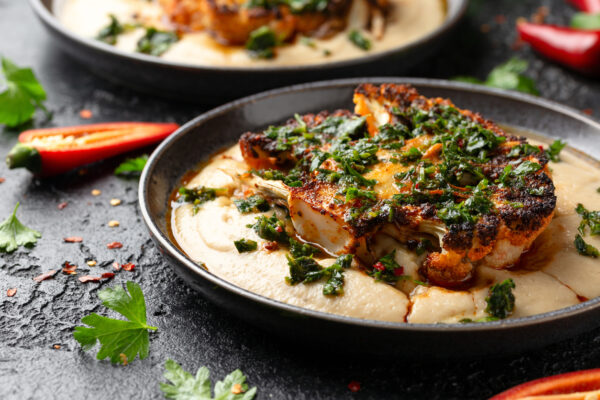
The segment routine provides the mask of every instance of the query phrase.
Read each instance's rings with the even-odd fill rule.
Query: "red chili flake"
[[[373,268],[378,270],[381,271],[385,271],[386,268],[385,267],[381,262],[378,262],[373,265]]]
[[[59,349],[62,347],[58,344],[56,344],[52,346],[53,348],[58,350]]]
[[[57,207],[60,211],[61,210],[67,207],[68,203],[69,202],[62,202],[57,205]]]
[[[404,275],[404,268],[405,267],[401,266],[398,268],[394,269],[393,273],[394,273],[395,276],[399,276]]]
[[[589,108],[585,108],[587,109],[584,109],[581,111],[587,115],[592,115],[593,113],[593,109]]]
[[[351,381],[348,385],[348,389],[352,392],[357,392],[360,390],[361,386],[360,382],[356,381]]]
[[[457,140],[457,145],[462,148],[464,145],[464,140],[461,138],[459,138],[458,142]]]
[[[279,233],[283,232],[283,228],[280,226],[278,226],[274,229]]]
[[[77,265],[70,264],[68,261],[65,261],[64,266],[62,270],[63,273],[70,275],[75,275],[76,273]]]
[[[274,241],[268,241],[263,244],[263,248],[268,251],[274,251],[278,249],[279,247],[278,243]]]
[[[79,114],[81,118],[86,119],[90,119],[93,115],[92,111],[91,111],[87,109],[82,109]]]
[[[5,182],[5,178],[0,177],[0,183],[1,183]]]
[[[74,237],[69,237],[63,238],[63,241],[69,243],[79,243],[83,241],[83,239],[82,237],[72,236]]]
[[[128,271],[133,271],[135,268],[135,264],[131,263],[127,263],[122,265],[123,270]]]
[[[109,279],[114,278],[115,274],[111,272],[106,272],[101,275],[101,278],[105,279]]]
[[[539,150],[542,152],[544,152],[544,149],[542,145],[538,145]]]
[[[498,24],[504,24],[506,21],[506,17],[504,15],[500,14],[494,17],[494,21]]]
[[[84,283],[91,282],[98,282],[102,280],[103,279],[108,279],[112,278],[116,275],[115,274],[111,272],[108,272],[104,273],[100,276],[92,276],[88,275],[84,276],[78,278],[80,282]]]
[[[7,295],[8,297],[12,297],[16,295],[17,291],[17,288],[9,288],[7,291]]]
[[[36,282],[41,282],[48,279],[52,278],[57,272],[57,270],[51,270],[49,271],[44,273],[40,275],[33,278]]]
[[[112,242],[108,244],[107,243],[107,248],[112,249],[118,249],[123,247],[123,244],[119,242]]]
[[[117,261],[113,262],[112,267],[113,265],[114,270],[119,271],[121,270],[121,263],[120,265]]]
[[[415,186],[416,189],[419,189],[420,183],[416,183]]]

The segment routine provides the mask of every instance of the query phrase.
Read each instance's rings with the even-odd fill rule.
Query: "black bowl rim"
[[[540,323],[568,319],[574,316],[589,312],[600,307],[600,296],[573,306],[535,315],[498,321],[474,323],[425,324],[392,322],[355,318],[308,309],[284,303],[252,292],[235,285],[202,268],[194,262],[163,234],[150,216],[147,194],[152,176],[152,171],[164,152],[179,139],[206,121],[242,106],[276,96],[284,94],[345,86],[355,86],[361,83],[405,83],[420,87],[460,90],[529,103],[583,122],[600,133],[600,124],[577,110],[553,101],[518,92],[501,90],[473,84],[426,78],[378,77],[368,77],[321,81],[294,85],[263,92],[230,102],[206,112],[186,123],[160,144],[150,156],[141,176],[138,190],[139,204],[144,222],[152,235],[169,255],[192,272],[204,279],[243,298],[301,316],[316,318],[327,321],[380,329],[419,332],[455,332],[498,331],[517,329]]]
[[[459,2],[457,12],[453,15],[448,16],[440,26],[431,32],[411,42],[383,51],[345,60],[303,65],[247,67],[206,66],[165,60],[158,57],[136,53],[132,53],[117,49],[110,45],[93,39],[83,37],[70,31],[61,24],[53,13],[39,0],[29,0],[31,6],[41,20],[57,32],[82,46],[89,47],[101,53],[113,55],[132,62],[141,62],[157,66],[198,71],[216,71],[226,73],[255,73],[311,71],[349,67],[383,60],[393,54],[411,50],[443,36],[450,32],[464,16],[468,6],[469,0],[453,0]],[[50,0],[53,5],[54,0]]]

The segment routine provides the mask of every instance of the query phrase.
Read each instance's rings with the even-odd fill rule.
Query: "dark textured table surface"
[[[199,366],[207,365],[216,379],[239,367],[248,375],[250,384],[259,387],[258,399],[382,399],[386,398],[427,399],[482,399],[511,386],[535,378],[568,371],[600,366],[600,329],[541,350],[507,358],[464,361],[386,360],[355,359],[350,348],[344,357],[318,353],[296,352],[258,329],[238,321],[188,289],[161,258],[144,229],[137,204],[137,181],[113,177],[112,171],[121,158],[94,165],[85,175],[71,174],[49,181],[38,181],[25,171],[9,171],[0,163],[0,176],[7,180],[0,184],[0,218],[7,216],[17,201],[22,202],[19,214],[24,223],[44,233],[35,249],[0,255],[0,399],[45,398],[162,398],[157,384],[162,380],[164,360],[172,358],[194,373]],[[55,113],[51,123],[38,118],[38,126],[88,123],[79,117],[79,110],[88,109],[94,113],[91,122],[122,120],[152,120],[184,122],[203,111],[202,107],[145,96],[97,78],[62,54],[42,29],[25,0],[0,0],[0,53],[20,65],[33,67],[49,94],[47,105]],[[542,96],[600,116],[600,82],[583,78],[536,57],[526,48],[513,51],[515,18],[530,15],[542,4],[551,10],[550,22],[566,22],[573,11],[561,1],[473,0],[471,11],[459,30],[440,55],[414,70],[412,75],[445,78],[460,74],[484,77],[492,67],[514,55],[530,60],[529,75],[536,80]],[[83,354],[71,333],[84,315],[103,310],[97,297],[98,289],[130,280],[140,283],[148,302],[148,319],[160,330],[151,336],[150,357],[123,367],[95,360],[95,351]],[[111,270],[111,262],[134,262],[138,267],[132,272],[120,271],[112,282],[84,284],[71,276],[59,274],[54,279],[36,283],[31,278],[45,271],[58,268],[66,260],[79,265],[79,274],[96,274]],[[3,156],[16,141],[18,132],[5,129],[0,132],[0,152]],[[351,393],[346,386],[354,379],[363,385],[359,393]],[[83,236],[82,244],[62,243],[65,236]],[[125,246],[119,250],[106,250],[106,243],[119,240]],[[124,203],[116,208],[109,205],[110,198],[120,198]],[[109,228],[106,223],[114,218],[122,224],[117,228]],[[96,259],[99,265],[87,268],[85,260]],[[17,295],[7,298],[6,289],[17,288]],[[91,196],[92,189],[100,189],[101,196]],[[56,208],[60,202],[69,202],[63,210]]]

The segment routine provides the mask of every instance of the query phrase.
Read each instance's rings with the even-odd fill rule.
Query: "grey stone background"
[[[157,385],[162,379],[164,361],[171,357],[193,372],[201,365],[208,366],[216,379],[236,368],[241,368],[259,389],[258,399],[483,399],[518,383],[556,373],[600,366],[600,329],[537,351],[514,357],[465,361],[441,361],[389,359],[356,359],[351,349],[345,349],[346,356],[294,351],[294,343],[278,342],[260,330],[239,321],[197,295],[177,278],[155,249],[143,227],[137,203],[137,181],[114,177],[112,171],[124,157],[95,164],[84,176],[74,172],[46,182],[35,179],[25,171],[9,171],[0,163],[0,176],[7,180],[0,184],[0,218],[9,215],[18,200],[22,204],[18,214],[24,223],[44,233],[35,249],[0,255],[0,399],[85,399],[162,398]],[[182,104],[136,93],[93,76],[58,50],[43,30],[25,0],[0,0],[0,54],[23,66],[31,66],[49,93],[47,105],[55,114],[51,123],[38,116],[37,126],[56,126],[119,120],[176,121],[180,124],[206,110],[192,104]],[[515,18],[530,15],[541,5],[550,7],[549,22],[565,23],[574,11],[561,0],[473,0],[468,17],[443,51],[412,72],[413,76],[448,78],[457,75],[475,75],[483,79],[490,69],[514,55],[530,60],[528,75],[536,80],[542,96],[600,116],[600,82],[586,79],[539,58],[526,48],[513,51]],[[95,352],[82,353],[71,332],[84,315],[103,310],[96,294],[101,287],[122,283],[129,279],[140,283],[147,299],[149,322],[160,330],[151,336],[150,357],[123,367],[95,360]],[[66,260],[79,265],[79,275],[111,271],[111,262],[134,262],[138,267],[132,272],[120,271],[112,282],[82,284],[71,276],[57,274],[55,278],[38,284],[31,279],[40,273],[57,268]],[[17,139],[18,132],[6,129],[0,132],[0,154],[4,155]],[[353,379],[362,383],[360,392],[351,394],[346,385]],[[83,236],[82,244],[62,243],[63,236]],[[119,250],[106,250],[106,243],[119,240],[125,246]],[[78,113],[84,108],[93,111],[92,120],[82,120]],[[124,203],[116,208],[109,205],[110,198],[120,198]],[[13,298],[6,297],[6,289],[15,287],[19,290]],[[122,226],[109,229],[107,221],[117,219]],[[89,259],[98,260],[98,266],[88,267],[84,262]],[[97,188],[103,193],[95,198],[89,192]],[[59,211],[57,204],[67,201],[69,206]]]

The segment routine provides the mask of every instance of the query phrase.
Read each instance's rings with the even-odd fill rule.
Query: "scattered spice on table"
[[[584,109],[581,111],[587,115],[591,115],[593,114],[593,110],[591,108],[588,108]]]
[[[115,241],[115,242],[108,243],[107,246],[108,249],[119,249],[123,247],[123,244]]]
[[[77,269],[77,265],[72,264],[67,261],[65,261],[62,270],[63,273],[69,275],[75,275],[77,274],[76,269]]]
[[[55,349],[61,349],[61,345],[57,344],[54,344],[52,347]]]
[[[120,265],[117,261],[113,262],[112,267],[113,265],[114,270],[119,271],[121,270],[121,263]]]
[[[88,275],[82,276],[78,278],[80,282],[84,283],[93,282],[98,282],[104,279],[109,279],[114,278],[115,274],[111,272],[108,272],[104,273],[100,276],[92,276]]]
[[[63,238],[63,241],[67,243],[79,243],[83,241],[83,239],[82,237],[74,236],[70,236],[72,237],[67,237]]]
[[[117,206],[121,204],[121,200],[116,198],[114,198],[110,200],[110,205],[113,206]]]
[[[9,288],[7,291],[7,295],[8,297],[12,297],[16,295],[17,291],[17,288]]]
[[[81,118],[85,119],[89,119],[92,118],[93,114],[92,111],[87,109],[82,109],[79,114]]]
[[[98,263],[94,260],[90,260],[86,262],[88,266],[92,267],[96,265]]]
[[[135,268],[135,264],[131,263],[126,263],[122,265],[122,269],[126,271],[133,271]]]
[[[62,202],[58,204],[57,207],[60,210],[62,210],[67,207],[68,203],[69,202]]]
[[[119,227],[120,224],[119,221],[115,220],[112,220],[108,222],[108,226],[111,227]]]
[[[99,196],[101,194],[101,190],[97,189],[93,189],[91,192],[92,195],[95,196]]]
[[[357,392],[360,390],[361,386],[360,382],[356,381],[351,381],[348,385],[349,390],[353,392]]]
[[[0,183],[4,183],[5,182],[5,178],[1,177],[0,178]]]
[[[54,276],[57,272],[57,270],[51,270],[33,278],[33,280],[37,282],[41,282],[48,279],[53,278]]]

